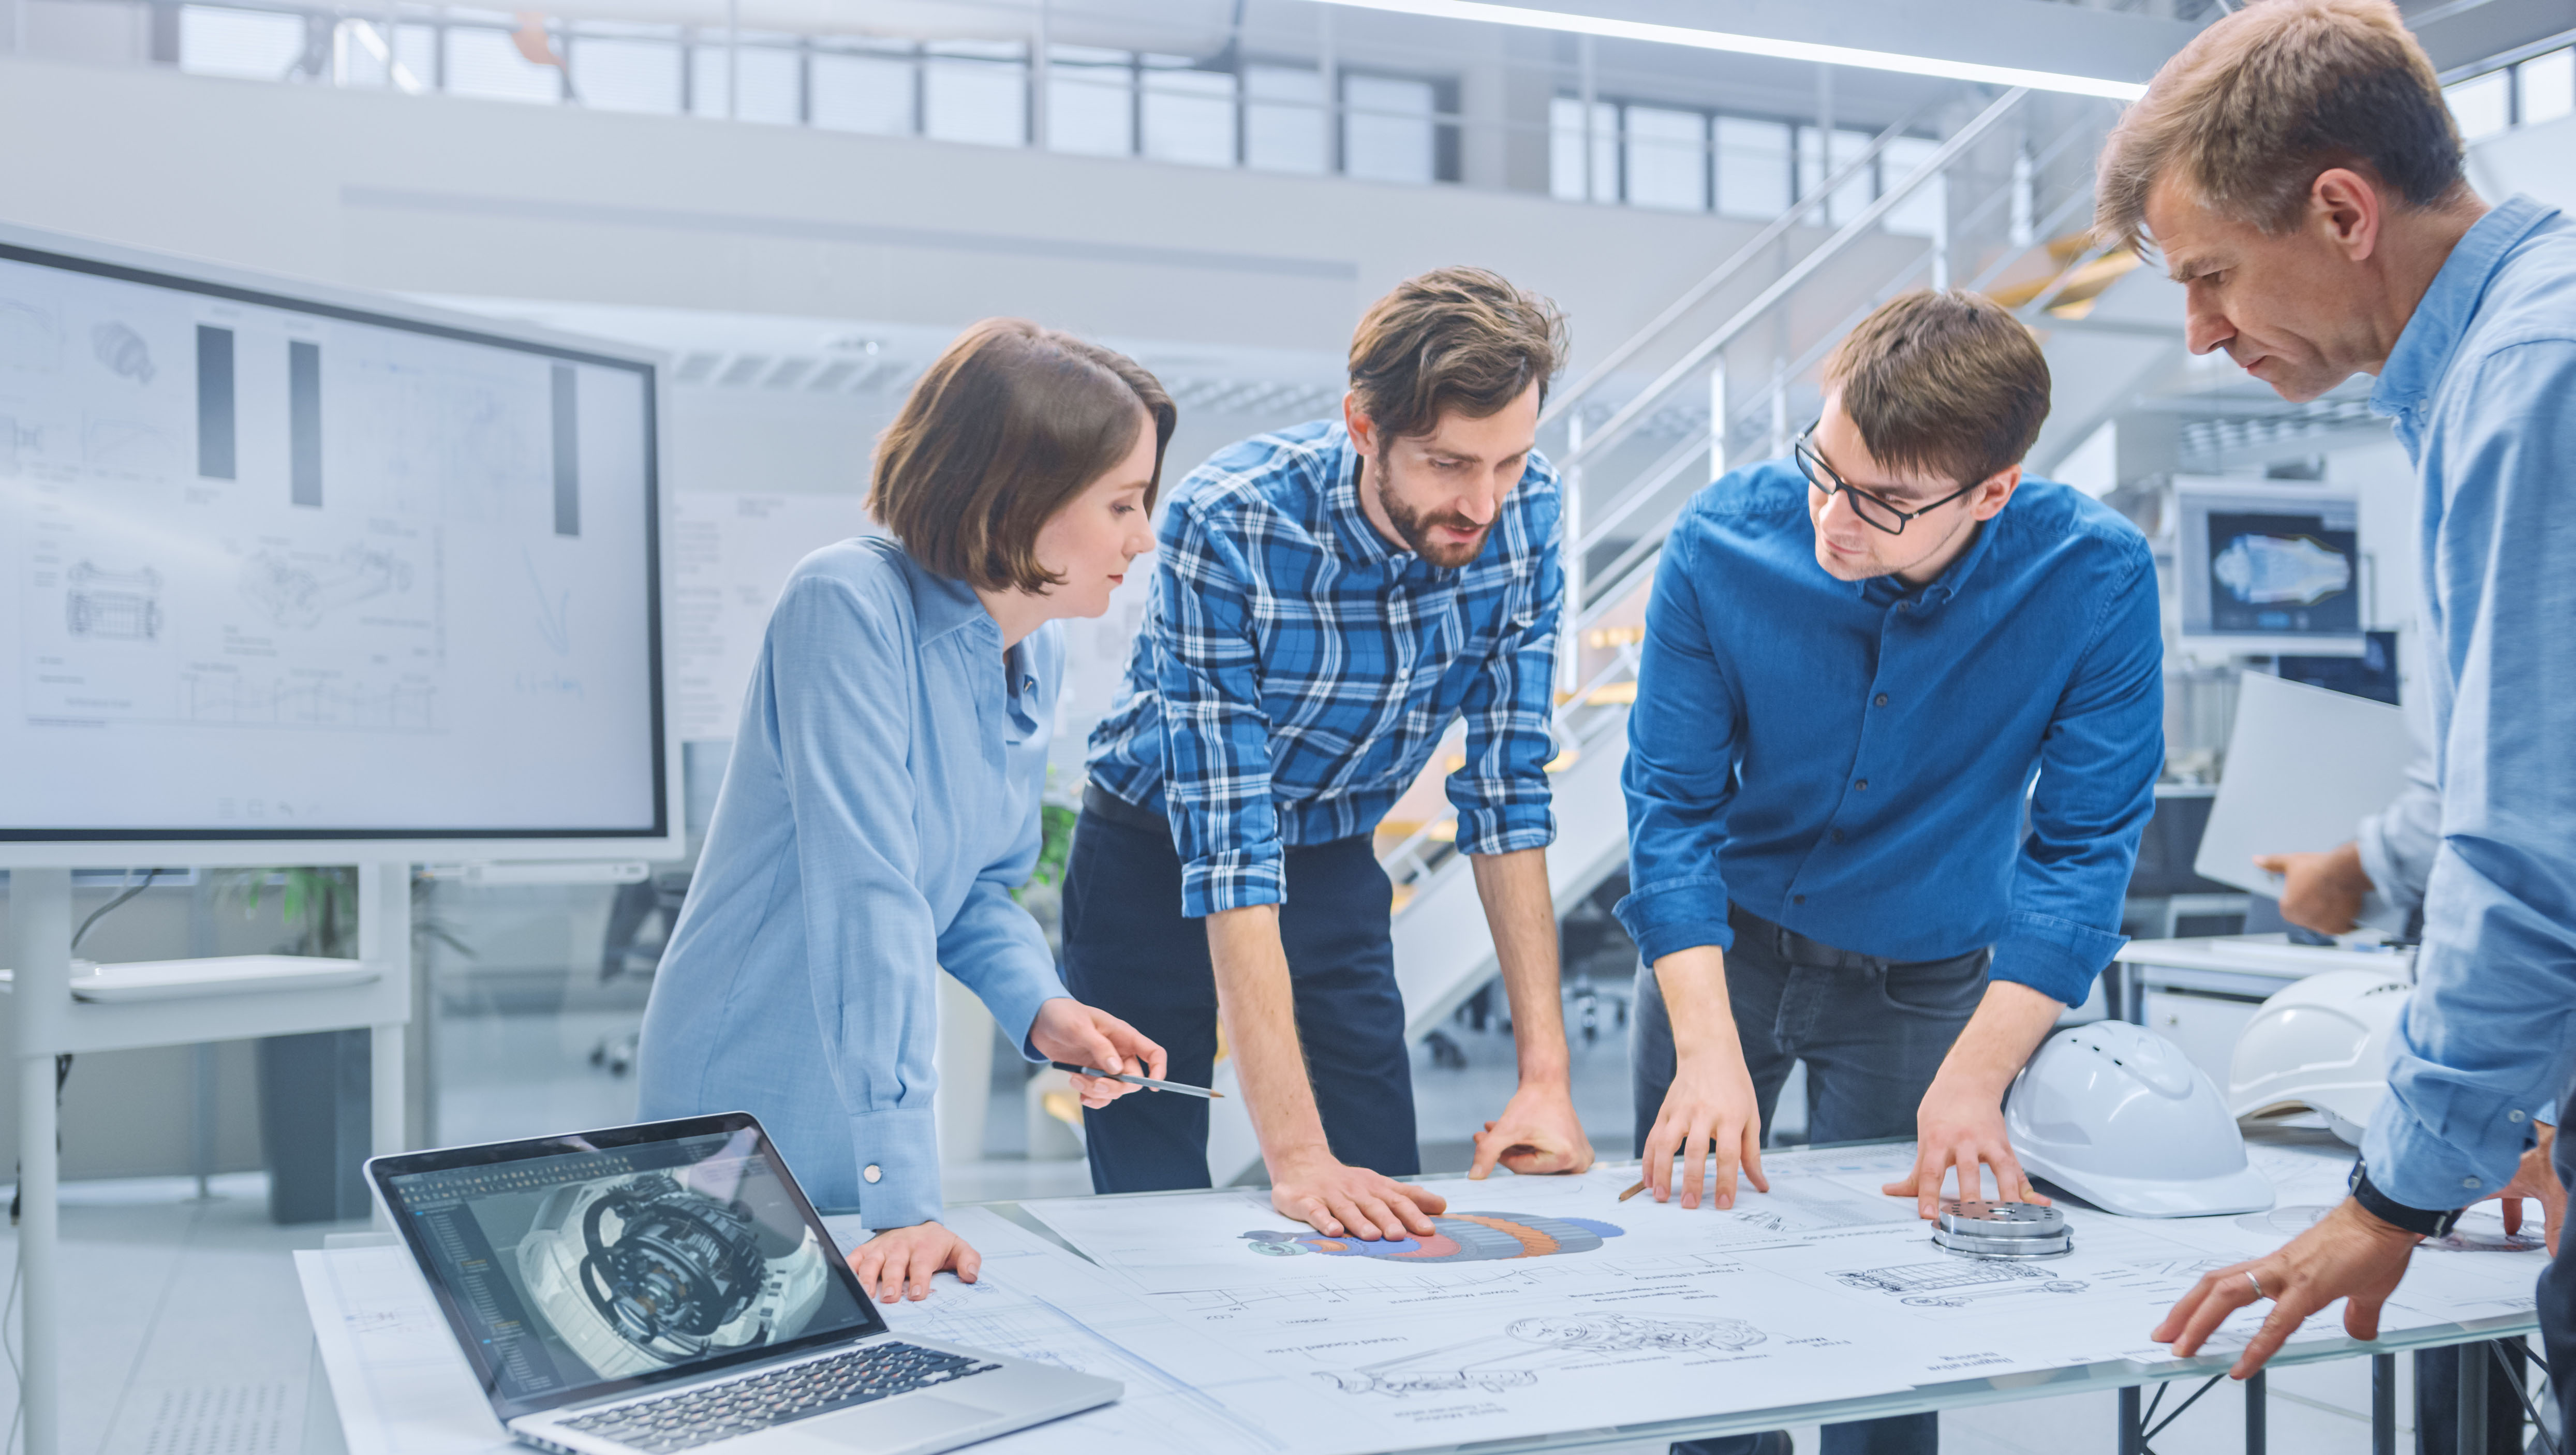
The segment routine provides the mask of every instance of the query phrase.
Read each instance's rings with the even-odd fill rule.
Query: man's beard
[[[1480,553],[1490,532],[1490,522],[1481,524],[1455,513],[1426,518],[1400,501],[1387,488],[1391,477],[1383,455],[1369,462],[1378,499],[1398,535],[1412,551],[1439,567],[1456,568],[1471,563]],[[1473,538],[1464,544],[1431,542],[1430,530],[1443,527],[1472,534]]]

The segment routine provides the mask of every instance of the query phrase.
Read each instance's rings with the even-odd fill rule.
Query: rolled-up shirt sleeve
[[[906,692],[888,688],[915,680],[888,625],[844,583],[824,575],[800,575],[790,582],[773,615],[768,637],[781,769],[794,822],[811,994],[835,1091],[848,1121],[857,1164],[880,1173],[862,1189],[862,1214],[869,1228],[908,1226],[936,1217],[942,1203],[933,1110],[935,1079],[930,1038],[904,1035],[907,1025],[935,1024],[935,964],[941,949],[934,910],[917,887],[920,846],[913,819],[916,793],[904,763],[912,722]]]
[[[2496,349],[2460,388],[2444,387],[2446,419],[2437,420],[2439,500],[2428,564],[2437,649],[2445,655],[2453,701],[2440,742],[2441,837],[2428,882],[2416,990],[2402,1020],[2388,1090],[2363,1142],[2372,1181],[2400,1203],[2428,1209],[2458,1207],[2491,1194],[2513,1175],[2532,1118],[2567,1081],[2576,997],[2576,732],[2576,633],[2575,512],[2567,508],[2566,463],[2576,452],[2576,341],[2548,339]]]
[[[1649,965],[1668,954],[1703,945],[1732,948],[1727,886],[1719,865],[1734,785],[1743,715],[1740,697],[1716,651],[1696,591],[1698,539],[1685,523],[1665,545],[1650,597],[1622,777],[1630,837],[1631,890],[1614,911]]]
[[[2152,562],[2144,542],[2132,542],[2130,569],[2106,594],[2079,667],[2065,688],[2043,736],[2029,812],[2029,831],[2015,863],[2009,919],[1994,949],[1991,978],[2024,984],[2071,1006],[2085,1001],[2094,980],[2126,941],[2117,931],[2141,836],[2153,809],[2153,787],[2162,770],[2162,639]]]
[[[1448,796],[1458,811],[1456,844],[1463,854],[1497,854],[1547,846],[1554,840],[1555,824],[1547,766],[1557,752],[1552,734],[1554,671],[1564,588],[1560,518],[1553,510],[1546,517],[1548,537],[1534,556],[1535,568],[1518,592],[1485,665],[1461,704],[1467,729],[1465,763],[1445,781]]]
[[[1181,504],[1166,519],[1154,584],[1158,597],[1147,628],[1155,633],[1156,681],[1164,712],[1164,790],[1182,875],[1182,914],[1195,919],[1227,909],[1283,902],[1284,847],[1272,792],[1269,717],[1262,704],[1252,574],[1236,543]]]

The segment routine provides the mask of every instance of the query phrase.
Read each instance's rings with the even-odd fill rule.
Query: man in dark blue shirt
[[[2142,534],[2099,502],[2020,468],[2048,410],[2049,372],[2031,333],[1993,302],[1969,293],[1917,293],[1882,306],[1828,358],[1824,410],[1790,458],[1729,473],[1695,497],[1666,540],[1650,604],[1626,768],[1632,889],[1617,911],[1642,953],[1634,1028],[1638,1145],[1654,1195],[1694,1207],[1713,1151],[1716,1207],[1732,1205],[1739,1171],[1766,1190],[1758,1151],[1791,1064],[1807,1062],[1811,1134],[1820,1142],[1915,1134],[1921,1147],[1913,1175],[1887,1188],[1932,1217],[1952,1169],[1960,1196],[1975,1196],[1985,1167],[2006,1199],[2042,1202],[2011,1153],[2000,1106],[2012,1077],[2118,950],[2121,905],[2162,762],[2161,636],[2154,564]],[[1827,1427],[1828,1454],[1930,1451],[1938,1439],[1933,1415]],[[1693,1449],[1762,1449],[1745,1437]]]

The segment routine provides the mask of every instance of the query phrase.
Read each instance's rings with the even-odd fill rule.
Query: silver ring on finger
[[[2247,1270],[2244,1274],[2252,1288],[2255,1296],[2258,1300],[2270,1298],[2262,1289],[2255,1273],[2251,1270]]]

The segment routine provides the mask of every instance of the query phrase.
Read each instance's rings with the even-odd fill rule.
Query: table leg
[[[24,1418],[26,1455],[56,1455],[59,1439],[58,1416],[60,1345],[58,1321],[58,1159],[55,1057],[49,1054],[19,1056],[19,1202],[18,1252],[23,1286],[19,1340],[23,1372],[20,1392]]]
[[[2142,1455],[2144,1448],[2143,1424],[2141,1415],[2142,1389],[2133,1385],[2119,1390],[2117,1455]]]
[[[2267,1375],[2258,1371],[2244,1382],[2245,1403],[2245,1455],[2266,1455],[2267,1441]]]
[[[2487,1449],[2487,1404],[2488,1354],[2483,1342],[2458,1345],[2457,1443],[2454,1448],[2462,1455],[2484,1455]]]
[[[2372,1393],[2371,1398],[2372,1455],[2396,1455],[2396,1355],[2376,1355],[2371,1358]]]

